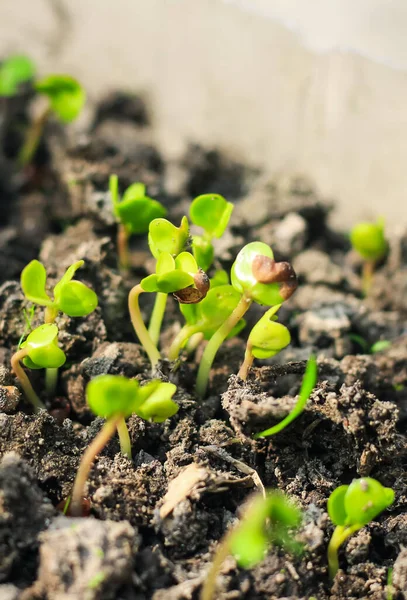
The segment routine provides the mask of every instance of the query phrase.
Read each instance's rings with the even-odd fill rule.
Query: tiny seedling
[[[217,548],[212,564],[201,591],[200,600],[212,600],[214,596],[216,587],[216,580],[224,561],[228,555],[233,555],[239,566],[246,569],[254,567],[265,558],[268,548],[273,545],[282,547],[289,552],[298,553],[302,551],[302,545],[296,541],[293,534],[300,526],[302,519],[301,512],[282,492],[271,490],[264,495],[256,495],[249,501],[244,509],[241,521],[227,533]]]
[[[246,381],[249,370],[252,365],[255,358],[264,359],[273,357],[290,344],[291,338],[289,330],[282,324],[276,322],[277,318],[276,314],[282,304],[273,307],[266,312],[259,320],[250,332],[247,343],[244,360],[237,376]]]
[[[387,340],[379,340],[370,345],[366,339],[361,336],[357,334],[349,334],[349,339],[359,345],[364,354],[374,354],[383,351],[387,349],[392,345],[391,341]]]
[[[240,299],[236,307],[229,316],[210,339],[204,351],[198,372],[196,389],[198,396],[204,397],[209,379],[209,373],[219,347],[244,316],[254,301],[261,305],[272,306],[279,305],[290,297],[297,288],[297,278],[291,265],[287,262],[275,262],[272,250],[267,244],[260,242],[251,242],[242,248],[236,258],[231,271],[231,284],[240,295]]]
[[[284,429],[298,417],[303,411],[316,383],[318,374],[317,367],[317,363],[315,357],[311,356],[307,362],[305,373],[302,382],[297,402],[291,412],[281,421],[272,427],[256,434],[253,438],[258,439],[265,437],[269,437],[278,433]]]
[[[141,183],[134,183],[128,187],[120,198],[118,187],[118,175],[112,174],[109,179],[109,189],[112,200],[114,213],[119,224],[117,238],[117,244],[120,268],[126,271],[129,267],[129,256],[128,243],[129,237],[133,234],[142,234],[148,232],[150,223],[155,219],[164,217],[167,212],[164,206],[159,202],[147,196],[146,193],[145,185]]]
[[[24,166],[30,163],[38,147],[45,124],[50,116],[53,115],[59,119],[62,123],[68,123],[76,119],[82,110],[86,97],[85,91],[76,79],[68,75],[49,75],[44,78],[36,81],[34,84],[34,89],[38,94],[46,97],[48,101],[47,105],[32,124],[28,131],[25,142],[20,151],[19,156],[19,161],[20,165]]]
[[[388,242],[386,239],[384,231],[384,219],[378,219],[377,223],[361,223],[356,225],[350,232],[350,240],[353,248],[364,260],[362,275],[362,285],[365,296],[367,295],[371,287],[374,270],[376,263],[386,255],[388,250]]]
[[[29,380],[20,363],[21,360],[25,366],[31,369],[57,369],[65,363],[66,357],[64,353],[57,345],[58,329],[55,324],[44,324],[35,329],[31,332],[11,359],[11,365],[14,372],[18,378],[25,394],[27,398],[33,406],[36,412],[45,407],[34,390]]]
[[[192,237],[192,251],[198,265],[206,272],[212,264],[214,256],[214,249],[212,244],[213,238],[220,238],[223,234],[229,222],[234,207],[232,203],[228,202],[220,194],[205,194],[199,196],[192,201],[190,208],[190,218],[193,224],[203,228],[203,235],[196,235]]]
[[[35,74],[35,67],[32,61],[28,57],[15,55],[10,57],[1,63],[0,68],[0,97],[12,97],[18,94],[21,85],[31,80]]]
[[[97,454],[99,454],[117,431],[119,435],[121,452],[131,460],[131,443],[125,419],[134,413],[146,420],[157,422],[161,422],[173,416],[178,410],[178,406],[172,399],[177,387],[173,384],[154,380],[141,387],[137,380],[130,380],[120,375],[100,375],[91,380],[88,384],[86,389],[87,403],[95,415],[107,419],[99,433],[88,447],[83,456],[76,477],[72,493],[71,512],[72,516],[80,516],[82,509],[83,490],[91,468]]]
[[[339,568],[338,555],[339,547],[354,533],[366,525],[394,502],[395,495],[393,490],[383,486],[373,478],[362,478],[354,480],[350,485],[341,485],[333,491],[328,500],[327,507],[328,513],[332,521],[336,526],[328,546],[328,562],[330,579],[334,578]]]

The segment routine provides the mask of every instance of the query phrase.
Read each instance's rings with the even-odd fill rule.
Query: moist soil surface
[[[5,600],[150,600],[197,600],[219,540],[236,520],[247,497],[263,487],[284,490],[305,513],[298,537],[305,547],[300,556],[273,547],[253,570],[239,569],[231,556],[223,562],[215,599],[407,599],[407,337],[407,232],[391,239],[388,256],[376,269],[372,290],[366,298],[361,294],[361,262],[351,251],[347,236],[327,224],[331,206],[303,176],[271,178],[217,150],[191,145],[180,159],[166,160],[155,144],[148,109],[140,98],[115,93],[101,101],[86,131],[68,134],[49,122],[33,164],[21,172],[14,161],[27,120],[27,97],[21,97],[1,120],[0,189],[0,557],[0,599]],[[202,350],[173,364],[164,359],[154,375],[177,384],[178,414],[163,423],[149,423],[133,415],[128,421],[132,447],[132,461],[120,455],[118,440],[114,437],[94,463],[86,488],[85,517],[72,519],[60,510],[69,496],[81,456],[103,424],[86,406],[85,387],[90,378],[102,373],[119,374],[145,381],[152,377],[148,360],[132,329],[127,308],[127,292],[155,267],[144,235],[131,239],[131,270],[124,277],[117,268],[116,229],[108,188],[109,174],[118,174],[121,190],[137,180],[146,183],[148,194],[168,207],[168,218],[177,225],[193,197],[206,192],[218,192],[236,205],[229,229],[216,244],[216,268],[229,269],[240,247],[257,239],[272,245],[277,260],[290,260],[298,274],[299,288],[280,310],[279,319],[291,330],[292,344],[272,360],[255,363],[245,383],[236,377],[244,353],[245,337],[264,309],[252,307],[245,331],[225,343],[214,362],[207,399],[199,401],[194,393],[194,381]],[[60,344],[69,359],[60,372],[56,398],[45,396],[43,370],[28,373],[49,410],[34,414],[10,368],[10,359],[26,329],[24,314],[30,306],[21,293],[19,279],[22,268],[35,257],[45,264],[52,285],[75,260],[86,260],[77,277],[96,290],[100,306],[86,318],[57,317]],[[326,552],[333,527],[326,510],[327,499],[335,487],[368,475],[395,489],[395,504],[350,538],[340,550],[340,569],[333,582],[328,577]],[[318,359],[318,382],[302,415],[281,433],[257,442],[252,435],[280,421],[294,406],[309,355]],[[175,300],[170,299],[161,337],[163,353],[183,322]],[[42,324],[43,310],[37,307],[30,326]],[[386,339],[387,347],[374,353],[374,343]],[[142,305],[146,321],[151,310],[151,299]]]

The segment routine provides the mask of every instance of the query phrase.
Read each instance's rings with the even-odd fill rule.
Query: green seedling
[[[57,369],[65,363],[66,357],[64,353],[57,345],[58,333],[58,327],[54,324],[44,324],[35,329],[31,332],[11,359],[11,365],[14,372],[18,378],[25,394],[27,398],[33,406],[36,412],[45,407],[33,388],[29,380],[20,363],[22,361],[25,366],[31,369]]]
[[[333,580],[339,568],[338,555],[339,547],[354,533],[366,525],[394,502],[395,495],[393,490],[383,486],[373,478],[363,478],[354,480],[350,485],[341,485],[333,491],[328,500],[327,507],[329,516],[336,527],[329,543],[328,552],[329,575]]]
[[[204,230],[202,235],[196,235],[192,237],[192,248],[193,254],[199,266],[206,272],[212,264],[214,256],[214,249],[212,243],[214,238],[220,238],[223,234],[229,222],[234,207],[232,203],[228,202],[219,194],[205,194],[199,196],[192,201],[190,208],[190,218],[192,223],[200,227]]]
[[[291,338],[289,330],[282,324],[276,322],[277,318],[276,313],[282,304],[275,306],[268,310],[252,329],[249,335],[246,347],[244,360],[239,371],[238,376],[245,381],[255,358],[264,359],[273,357],[290,344]]]
[[[215,594],[216,580],[224,561],[228,555],[233,555],[238,565],[244,569],[252,568],[265,558],[268,548],[273,545],[282,547],[289,552],[300,553],[303,546],[295,540],[294,533],[300,526],[302,519],[301,512],[282,492],[272,490],[267,492],[264,496],[256,495],[246,505],[240,522],[227,533],[217,548],[212,565],[204,583],[199,600],[212,600]]]
[[[378,219],[377,223],[360,223],[353,228],[350,233],[350,240],[353,248],[364,260],[362,275],[362,285],[365,295],[367,295],[371,287],[374,270],[376,263],[387,255],[388,248],[388,242],[385,237],[384,228],[384,219]]]
[[[370,345],[366,339],[361,336],[357,334],[349,334],[349,339],[354,342],[357,343],[365,354],[374,354],[385,350],[391,346],[391,341],[387,340],[379,340]]]
[[[146,193],[145,185],[141,183],[135,183],[131,185],[126,189],[121,198],[118,189],[118,176],[114,174],[109,177],[109,189],[112,200],[114,213],[119,224],[118,228],[117,243],[120,269],[128,270],[130,264],[129,257],[128,243],[129,237],[133,234],[143,234],[148,232],[150,224],[154,219],[164,217],[167,212],[164,206],[159,202],[147,196]]]
[[[210,339],[204,351],[198,372],[196,392],[202,398],[205,394],[209,378],[210,370],[219,347],[244,316],[254,301],[261,305],[272,306],[279,305],[293,294],[297,286],[297,278],[291,265],[287,262],[275,262],[272,250],[268,245],[261,242],[253,242],[246,245],[238,254],[231,270],[231,284],[240,295],[240,299],[236,307],[229,316]]]
[[[200,340],[204,339],[209,340],[226,319],[227,319],[236,307],[240,299],[240,294],[230,285],[219,285],[211,288],[204,299],[200,302],[196,304],[181,304],[180,308],[186,320],[186,324],[174,339],[171,345],[168,355],[169,359],[173,360],[177,359],[181,350],[194,335],[201,334]],[[245,327],[245,322],[243,318],[231,331],[228,338],[238,334]]]
[[[23,166],[30,163],[38,147],[45,124],[52,114],[63,123],[68,123],[76,119],[82,110],[86,97],[85,91],[76,79],[68,75],[49,75],[44,78],[36,81],[34,84],[34,89],[38,94],[46,97],[48,102],[45,108],[33,122],[29,130],[24,144],[20,151],[18,161]]]
[[[31,80],[35,74],[35,67],[32,61],[27,56],[12,56],[0,64],[0,97],[12,97],[17,95],[20,89],[21,85]]]
[[[254,438],[257,439],[265,437],[269,437],[278,433],[284,429],[298,417],[302,413],[313,390],[316,384],[318,375],[316,358],[312,356],[308,360],[297,402],[291,412],[281,421],[274,426],[255,435]]]
[[[136,414],[147,421],[162,422],[178,412],[178,405],[172,399],[177,387],[173,384],[154,380],[141,387],[137,380],[130,380],[120,375],[100,375],[91,380],[87,385],[86,392],[87,402],[94,414],[107,420],[100,431],[83,455],[77,474],[72,492],[71,511],[72,516],[80,516],[82,509],[83,490],[95,457],[99,454],[117,431],[119,436],[121,452],[131,460],[131,443],[125,419],[132,414]]]

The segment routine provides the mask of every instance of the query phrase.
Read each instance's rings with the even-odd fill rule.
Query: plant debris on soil
[[[232,556],[223,563],[216,595],[217,600],[262,599],[407,599],[407,234],[390,240],[390,254],[377,268],[371,292],[366,299],[361,293],[360,262],[351,250],[347,235],[331,229],[327,220],[331,209],[305,177],[267,178],[260,170],[241,164],[218,150],[191,145],[182,159],[167,161],[155,144],[149,112],[141,98],[118,93],[102,100],[88,131],[66,137],[56,124],[48,124],[34,164],[21,173],[14,164],[19,140],[17,112],[3,125],[0,154],[0,558],[0,599],[5,600],[197,600],[217,543],[238,517],[243,501],[256,489],[273,488],[285,491],[305,511],[299,537],[306,547],[302,556],[292,556],[272,547],[263,561],[250,571],[238,568]],[[243,244],[258,239],[272,246],[277,260],[290,260],[299,276],[299,289],[281,308],[279,318],[291,331],[292,343],[275,358],[255,364],[246,383],[235,377],[244,355],[245,334],[261,313],[261,307],[252,307],[246,330],[223,345],[216,358],[206,399],[199,402],[193,391],[200,354],[173,367],[166,359],[160,365],[161,377],[177,384],[178,414],[163,423],[149,423],[133,415],[128,422],[134,460],[122,456],[115,436],[95,462],[85,489],[90,515],[82,519],[62,515],[60,507],[69,496],[81,456],[104,422],[85,405],[85,386],[92,377],[101,374],[119,374],[144,380],[150,377],[148,361],[133,332],[127,309],[127,292],[154,268],[145,236],[131,237],[131,273],[125,277],[117,269],[114,219],[108,189],[109,174],[116,173],[123,188],[142,180],[150,196],[165,204],[172,222],[177,224],[195,195],[215,191],[236,205],[228,231],[215,245],[217,266],[228,270]],[[23,309],[29,307],[18,282],[22,268],[35,257],[43,262],[53,284],[74,261],[85,259],[80,279],[98,293],[99,307],[86,318],[58,317],[59,343],[69,359],[61,371],[56,398],[46,411],[33,415],[9,366],[25,325]],[[329,495],[338,486],[365,475],[395,489],[396,503],[349,539],[340,550],[340,570],[333,583],[329,580],[326,551],[334,527],[325,509]],[[272,438],[254,441],[253,434],[269,427],[286,416],[294,406],[309,355],[318,359],[318,382],[302,415],[286,429]],[[179,331],[181,319],[171,299],[161,338],[162,347]],[[391,342],[383,351],[368,354],[357,340],[364,339],[367,349],[380,339]],[[33,386],[40,391],[43,386],[43,371],[32,371]],[[42,323],[37,309],[31,326]],[[148,315],[152,305],[142,305]]]

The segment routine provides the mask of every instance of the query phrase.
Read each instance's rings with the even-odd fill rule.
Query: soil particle
[[[35,573],[39,532],[47,527],[54,513],[54,510],[49,500],[44,497],[43,493],[38,487],[35,475],[31,469],[16,453],[11,452],[4,455],[0,467],[0,581],[7,581],[13,572],[19,582],[30,580]]]
[[[13,386],[4,386],[0,385],[0,412],[8,414],[15,412],[20,401],[21,395],[17,387]]]
[[[351,352],[352,344],[349,334],[351,329],[351,322],[349,316],[351,310],[345,303],[334,303],[336,304],[323,305],[311,309],[296,318],[298,329],[299,340],[302,345],[310,345],[316,349],[322,350],[322,355],[328,357],[341,358]]]
[[[291,257],[304,249],[307,237],[307,221],[297,213],[293,212],[287,214],[279,223],[275,230],[274,235],[275,244],[272,244],[282,256],[289,256]],[[261,234],[259,239],[265,239]]]
[[[164,545],[171,549],[171,555],[175,558],[191,556],[196,551],[204,545],[206,545],[206,541],[210,519],[210,515],[201,507],[189,500],[184,500],[177,505],[169,516],[162,521],[160,529],[164,537]]]
[[[397,591],[403,592],[401,596],[403,599],[407,598],[407,548],[403,548],[399,554],[394,564],[392,576],[392,584]]]
[[[147,107],[142,97],[124,92],[117,91],[102,98],[97,107],[95,117],[94,127],[106,120],[126,121],[141,126],[147,126],[149,122]]]
[[[47,531],[41,535],[40,560],[38,583],[48,600],[71,600],[75,598],[86,600],[96,600],[100,598],[115,600],[120,587],[130,583],[133,563],[133,553],[137,551],[139,542],[136,530],[127,522],[116,523],[111,521],[100,521],[92,518],[78,519],[58,517]]]
[[[310,249],[303,252],[293,260],[293,266],[298,276],[302,278],[309,284],[321,284],[338,287],[344,284],[345,274],[342,268],[334,263],[327,254],[315,249]]]

